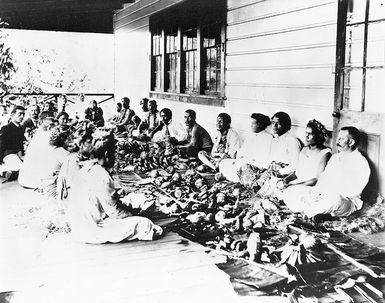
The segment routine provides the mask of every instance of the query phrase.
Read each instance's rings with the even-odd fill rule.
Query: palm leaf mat
[[[385,291],[385,279],[376,279],[369,277],[366,271],[349,262],[326,247],[320,253],[325,261],[320,263],[308,263],[296,266],[293,272],[293,279],[291,279],[264,269],[257,265],[245,260],[235,259],[230,257],[226,263],[217,264],[218,267],[229,275],[231,281],[235,291],[240,295],[257,296],[276,295],[278,294],[290,296],[296,302],[292,297],[311,297],[322,298],[326,303],[330,294],[334,292],[335,286],[340,284],[350,278],[363,277],[383,292]],[[341,232],[333,232],[328,233],[329,238],[327,242],[331,243],[344,253],[365,265],[379,275],[385,273],[385,251],[373,246],[359,241]],[[354,302],[365,302],[360,294],[356,292],[352,288],[348,291]],[[366,290],[374,301],[366,300],[366,302],[385,302],[378,294]],[[330,302],[336,302],[334,297]],[[300,225],[298,221],[296,225]],[[294,277],[300,277],[300,279]]]

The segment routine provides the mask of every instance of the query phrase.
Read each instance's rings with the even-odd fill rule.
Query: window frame
[[[203,16],[199,15],[191,16],[186,15],[192,10],[181,8],[179,13],[166,11],[160,16],[155,15],[150,18],[150,31],[151,41],[150,64],[151,81],[149,94],[151,98],[165,99],[191,103],[219,106],[224,106],[225,94],[225,32],[225,27],[226,23],[225,16],[225,10],[216,10],[215,13],[208,11]],[[220,37],[219,46],[220,57],[217,55],[217,67],[216,72],[220,74],[216,75],[216,80],[220,82],[216,84],[217,91],[205,89],[206,83],[204,61],[205,63],[202,31],[203,27],[209,26],[216,23],[215,35]],[[183,49],[183,31],[196,28],[196,63],[195,86],[191,89],[185,90],[184,63],[184,55],[187,51]],[[167,35],[169,28],[177,29],[176,44],[177,44],[176,75],[176,85],[175,89],[170,88],[168,81],[169,73],[167,46]],[[154,85],[154,70],[153,37],[157,28],[160,28],[162,33],[162,65],[162,78],[161,85],[158,89]],[[185,13],[180,14],[183,10]]]

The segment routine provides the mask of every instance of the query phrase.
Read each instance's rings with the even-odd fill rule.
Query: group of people
[[[135,215],[135,211],[120,201],[117,196],[113,180],[109,172],[115,161],[115,137],[127,136],[143,142],[163,143],[166,155],[177,153],[183,157],[197,157],[207,169],[221,174],[223,178],[255,188],[261,197],[281,199],[293,212],[302,212],[311,218],[319,214],[330,214],[334,216],[347,216],[362,207],[361,193],[368,181],[370,173],[368,162],[357,149],[361,133],[354,127],[345,127],[340,130],[337,140],[337,153],[333,154],[325,144],[328,134],[323,124],[316,120],[310,120],[305,129],[305,142],[301,142],[291,131],[291,118],[286,112],[277,112],[271,118],[261,113],[253,113],[250,117],[250,135],[242,139],[239,133],[231,127],[231,115],[221,112],[216,119],[216,132],[213,136],[197,122],[196,112],[190,108],[184,112],[184,126],[173,118],[173,113],[168,107],[158,111],[156,101],[142,98],[138,114],[130,106],[130,99],[126,97],[116,104],[117,113],[110,119],[104,119],[102,110],[94,100],[85,111],[83,119],[72,115],[67,110],[65,97],[58,103],[57,110],[50,103],[41,110],[38,104],[31,105],[29,118],[25,118],[25,107],[17,105],[13,108],[9,122],[0,129],[0,171],[18,175],[18,181],[23,187],[41,190],[43,194],[67,202],[70,215],[72,232],[82,241],[90,243],[118,242],[124,240],[137,239],[150,240],[159,237],[163,229],[146,218]]]

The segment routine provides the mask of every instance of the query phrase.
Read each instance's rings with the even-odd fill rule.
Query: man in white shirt
[[[185,127],[181,123],[177,121],[172,119],[172,111],[167,108],[163,108],[160,112],[161,123],[151,132],[152,141],[156,142],[163,141],[168,141],[174,145],[179,141],[184,141],[187,137],[187,131]]]
[[[290,209],[296,212],[302,212],[309,217],[313,217],[318,214],[330,214],[333,216],[347,216],[362,208],[363,204],[360,195],[368,182],[370,174],[370,169],[367,161],[357,149],[360,137],[360,133],[358,129],[351,126],[341,128],[337,140],[337,153],[332,156],[327,165],[324,171],[319,177],[317,184],[313,187],[305,186],[299,186],[296,193],[284,198],[284,200]]]
[[[231,128],[231,116],[226,113],[220,113],[217,118],[216,126],[218,131],[216,136],[213,141],[214,144],[212,150],[211,155],[204,151],[199,152],[198,157],[202,162],[204,164],[210,167],[214,171],[218,170],[220,162],[224,159],[232,158],[233,160],[236,156],[237,152],[241,146],[242,141],[239,135],[236,131]]]

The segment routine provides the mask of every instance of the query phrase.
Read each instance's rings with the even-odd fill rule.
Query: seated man
[[[39,121],[40,109],[39,105],[35,104],[31,106],[29,112],[30,117],[27,118],[23,123],[23,127],[27,133],[31,133],[32,134],[34,130],[38,127]]]
[[[203,163],[211,168],[211,169],[216,170],[218,169],[220,161],[227,158],[235,158],[237,151],[241,145],[241,140],[239,134],[231,128],[231,118],[228,114],[224,113],[220,113],[217,118],[216,126],[217,126],[218,133],[214,140],[214,143],[211,155],[204,151],[199,152],[198,157]]]
[[[330,214],[333,216],[347,216],[362,208],[363,202],[360,198],[361,192],[365,187],[369,179],[370,173],[370,169],[367,161],[357,149],[360,137],[359,129],[349,126],[341,128],[337,140],[337,148],[338,152],[331,157],[323,173],[320,174],[317,184],[314,187],[301,185],[290,187],[284,192],[284,201],[289,208],[295,212],[302,212],[310,218],[318,214]]]
[[[172,111],[167,108],[163,108],[160,112],[161,122],[150,134],[153,142],[165,142],[166,150],[168,154],[172,153],[173,148],[178,142],[183,140],[187,137],[187,133],[184,127],[179,122],[172,119]]]
[[[148,133],[150,133],[160,124],[159,115],[158,117],[159,112],[157,108],[157,104],[155,100],[150,100],[148,103],[148,111],[143,120],[142,118],[141,128],[147,130]]]
[[[187,135],[186,139],[179,142],[178,143],[177,147],[181,154],[190,157],[197,157],[199,151],[205,151],[209,154],[212,150],[213,144],[212,139],[207,131],[203,127],[196,123],[196,111],[189,109],[185,111],[185,123],[187,127]]]
[[[102,108],[98,107],[97,101],[96,100],[92,100],[90,104],[91,106],[86,109],[85,112],[85,119],[89,120],[94,123],[97,127],[101,127],[104,126],[104,121],[103,112]]]
[[[135,111],[130,108],[130,99],[127,97],[123,97],[122,100],[122,104],[123,108],[121,112],[120,118],[115,121],[111,121],[116,127],[116,132],[119,133],[127,131],[127,127],[132,123],[132,118],[135,114]]]
[[[22,163],[22,157],[24,153],[24,144],[25,138],[24,133],[24,129],[21,125],[24,119],[25,113],[25,108],[21,106],[17,105],[13,109],[11,113],[11,122],[1,128],[0,133],[0,172],[11,172],[9,179],[13,179],[17,174],[15,172],[19,171]]]

